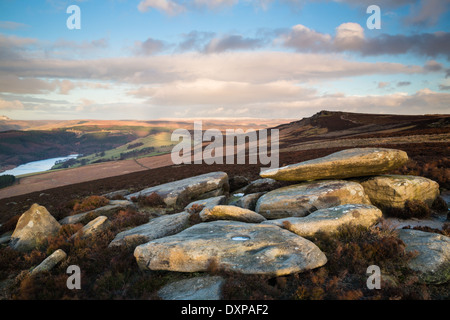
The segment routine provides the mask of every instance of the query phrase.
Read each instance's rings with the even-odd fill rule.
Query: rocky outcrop
[[[173,206],[187,203],[190,201],[205,198],[223,195],[229,188],[228,179],[228,175],[224,172],[214,172],[205,174],[172,182],[148,188],[125,197],[130,200],[133,198],[144,197],[156,192],[164,201],[169,206]]]
[[[416,252],[417,256],[411,260],[408,266],[413,270],[420,272],[420,280],[427,283],[441,284],[450,280],[450,238],[440,234],[414,230],[402,229],[397,231],[399,237],[406,245],[406,250],[412,252]]]
[[[206,271],[213,266],[217,269],[247,274],[262,274],[278,276],[305,271],[319,267],[325,264],[327,260],[322,251],[313,243],[288,231],[275,226],[229,221],[215,221],[195,225],[175,235],[151,241],[136,248],[134,254],[138,264],[142,270],[166,270],[184,272],[191,272]]]
[[[440,194],[438,183],[427,178],[418,176],[404,175],[385,175],[373,177],[361,183],[366,193],[373,204],[381,208],[404,208],[405,202],[408,200],[418,200],[422,201],[431,207],[433,203]]]
[[[340,227],[347,224],[357,225],[367,227],[374,225],[382,216],[381,210],[374,206],[362,204],[347,204],[329,208],[321,209],[314,212],[305,217],[295,217],[265,221],[264,224],[273,224],[284,228],[300,236],[309,237],[314,235],[319,232],[330,234],[337,232]]]
[[[257,192],[259,193],[254,193],[248,194],[233,200],[233,201],[228,204],[236,206],[246,209],[252,210],[254,211],[258,200],[262,195],[266,193],[267,192]]]
[[[219,205],[212,208],[204,208],[199,214],[200,219],[203,221],[228,220],[239,221],[251,223],[258,223],[266,220],[263,216],[251,210],[246,209],[235,206],[223,205]]]
[[[7,232],[1,235],[0,236],[0,245],[8,243],[11,239],[12,231],[8,232]]]
[[[170,283],[166,285],[158,291],[158,296],[164,300],[220,300],[222,297],[222,288],[225,282],[224,278],[220,276],[200,276]]]
[[[62,249],[58,249],[55,251],[49,256],[30,272],[31,276],[41,272],[49,271],[54,268],[57,264],[64,260],[67,256],[67,255]]]
[[[339,179],[383,174],[402,166],[408,159],[407,154],[403,151],[394,149],[376,148],[355,148],[337,152],[324,157],[278,168],[263,171],[260,176],[264,178],[271,178],[276,180],[289,181],[301,181],[325,179]]]
[[[121,210],[131,208],[135,208],[135,204],[133,202],[126,200],[111,200],[108,205],[89,211],[73,215],[68,216],[60,220],[59,223],[62,225],[69,224],[73,224],[85,222],[88,222],[100,216],[106,216],[108,217],[116,213]]]
[[[125,231],[118,233],[109,246],[117,246],[130,244],[137,241],[145,242],[172,235],[181,231],[188,227],[190,214],[185,212],[175,214],[167,215],[152,219],[147,223]]]
[[[340,180],[327,180],[329,181],[308,182],[285,187],[271,191],[260,197],[256,205],[255,211],[268,219],[275,219],[287,217],[303,217],[319,209],[334,207],[343,204],[371,204],[360,183]]]
[[[222,195],[222,196],[215,197],[199,200],[192,202],[185,207],[184,210],[187,211],[194,206],[201,206],[204,208],[211,208],[217,205],[221,205],[225,203],[226,201],[226,196]]]
[[[280,182],[270,178],[262,178],[253,181],[249,184],[236,192],[242,192],[246,194],[254,193],[271,191],[282,186]]]
[[[119,198],[124,197],[129,194],[130,194],[130,191],[127,189],[121,189],[123,190],[119,190],[107,193],[102,195],[102,196],[107,198],[108,199],[113,200]]]
[[[28,211],[22,214],[17,223],[15,230],[11,236],[10,245],[12,248],[20,251],[30,251],[40,245],[43,240],[50,236],[57,234],[61,227],[57,220],[48,212],[46,208],[37,204],[33,204]]]

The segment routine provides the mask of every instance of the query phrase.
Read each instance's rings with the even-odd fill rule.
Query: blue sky
[[[224,118],[245,117],[298,119],[322,110],[337,110],[354,112],[411,114],[450,113],[450,0],[400,0],[393,3],[387,0],[314,0],[77,0],[3,0],[0,4],[0,113],[15,119],[148,119],[171,118]],[[69,30],[66,25],[68,7],[74,4],[80,8],[81,30]],[[365,13],[369,4],[380,7],[381,30],[369,29],[365,23],[371,14]]]

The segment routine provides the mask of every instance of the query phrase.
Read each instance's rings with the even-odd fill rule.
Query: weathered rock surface
[[[110,226],[110,222],[106,216],[99,216],[87,224],[80,230],[71,237],[81,236],[79,237],[83,239],[84,239],[94,235],[97,233],[104,231]]]
[[[11,239],[12,231],[4,233],[0,237],[0,245],[8,243]]]
[[[303,271],[316,268],[325,264],[327,260],[323,252],[313,243],[288,231],[275,226],[229,221],[215,221],[195,225],[175,235],[158,239],[136,247],[134,254],[140,268],[144,270],[166,270],[184,272],[190,272],[207,271],[212,264],[219,269],[248,274],[263,274],[279,276]]]
[[[242,192],[246,194],[254,193],[271,191],[275,189],[279,188],[281,183],[279,181],[269,178],[262,178],[252,181],[250,184],[239,190],[239,192]]]
[[[339,179],[364,176],[377,175],[386,173],[403,165],[408,159],[407,154],[403,151],[394,149],[378,148],[354,148],[337,152],[324,157],[295,164],[279,168],[267,170],[261,173],[261,177],[285,181],[301,181],[325,179]]]
[[[219,205],[212,208],[205,208],[198,214],[202,221],[229,220],[246,222],[251,223],[259,223],[266,220],[263,216],[251,210],[246,209],[235,206],[223,205]]]
[[[319,209],[328,208],[344,204],[371,204],[363,188],[359,183],[340,180],[327,180],[315,182],[307,182],[277,189],[267,193],[261,197],[257,202],[255,211],[268,219],[275,219],[289,217],[303,217]]]
[[[134,197],[147,196],[155,192],[160,196],[168,206],[174,206],[178,204],[186,203],[191,200],[218,196],[224,194],[224,191],[229,188],[228,181],[228,175],[224,172],[213,172],[168,183],[148,188],[126,196],[126,198],[130,200]]]
[[[295,217],[265,221],[263,224],[272,224],[286,229],[297,234],[297,235],[306,237],[311,236],[319,232],[329,233],[328,234],[337,232],[339,227],[346,224],[359,225],[367,227],[375,224],[382,216],[381,210],[374,206],[363,204],[347,204],[329,208],[321,209],[314,212],[305,217]]]
[[[229,179],[230,191],[231,192],[233,192],[246,186],[250,183],[249,179],[243,176],[237,175],[238,176],[234,176]]]
[[[185,207],[184,210],[186,211],[195,205],[200,205],[204,207],[205,208],[211,208],[217,205],[221,205],[225,203],[226,201],[226,196],[222,196],[215,197],[199,200],[192,202]]]
[[[55,251],[49,256],[30,272],[32,275],[36,274],[40,272],[49,271],[54,268],[57,264],[64,260],[67,256],[67,255],[62,249],[58,249]]]
[[[200,277],[196,277],[170,283],[159,290],[157,295],[164,300],[221,300],[222,296],[222,289],[225,279],[220,276],[202,276]]]
[[[405,200],[420,200],[431,206],[440,193],[438,183],[425,177],[406,175],[385,175],[373,177],[361,183],[366,193],[373,204],[382,208],[404,208]]]
[[[190,213],[184,212],[175,214],[167,215],[152,219],[147,223],[125,231],[118,233],[109,246],[114,246],[127,245],[137,240],[148,241],[172,235],[183,230],[189,226],[189,219]]]
[[[103,196],[107,198],[112,200],[118,197],[124,197],[129,194],[130,194],[130,191],[127,189],[121,189],[123,190],[119,190],[107,193],[102,195]]]
[[[260,192],[256,193],[253,193],[245,195],[229,203],[231,205],[237,206],[246,209],[252,210],[254,211],[256,206],[257,200],[266,192]]]
[[[420,278],[423,282],[439,284],[444,283],[450,280],[450,238],[440,234],[420,231],[416,230],[402,229],[397,231],[399,237],[406,245],[406,251],[414,251],[419,254],[409,262],[409,267],[413,270],[420,272]]]
[[[92,220],[100,216],[106,216],[108,217],[116,213],[121,210],[129,208],[135,208],[135,204],[133,202],[126,200],[111,200],[108,205],[89,211],[69,216],[65,217],[58,222],[62,225],[69,224],[73,224],[80,223],[88,219]]]
[[[14,249],[21,251],[30,251],[37,247],[44,239],[57,233],[61,227],[57,220],[48,212],[46,208],[37,204],[33,204],[28,211],[22,214],[18,221],[15,229],[11,237],[10,246]]]

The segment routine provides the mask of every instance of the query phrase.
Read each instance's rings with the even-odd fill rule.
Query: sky
[[[70,120],[74,119],[135,120],[207,118],[246,118],[301,119],[323,110],[386,114],[450,114],[450,0],[160,0],[1,0],[0,5],[0,115],[22,120]],[[79,15],[69,9],[73,4],[79,8]],[[367,9],[372,5],[379,7],[379,13]],[[373,28],[373,22],[379,22],[379,28]],[[73,28],[74,22],[79,22],[79,28]]]

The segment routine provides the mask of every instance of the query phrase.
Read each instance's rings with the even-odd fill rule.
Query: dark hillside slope
[[[53,130],[51,131],[10,131],[0,132],[0,170],[7,166],[15,166],[29,162],[50,158],[64,156],[71,154],[87,154],[99,152],[117,147],[138,138],[132,134],[113,134],[105,132],[93,133],[85,134],[80,136],[72,132],[68,132],[64,130]]]

